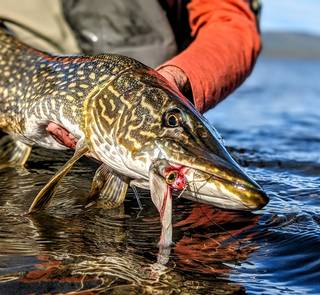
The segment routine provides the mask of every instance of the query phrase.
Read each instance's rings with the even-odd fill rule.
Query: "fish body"
[[[64,128],[74,137],[77,143],[82,138],[91,148],[91,155],[115,170],[133,178],[138,178],[147,175],[144,163],[135,160],[141,147],[149,136],[158,132],[157,128],[149,128],[147,122],[149,113],[158,112],[163,104],[167,102],[170,98],[162,94],[160,87],[156,89],[152,86],[162,80],[163,87],[169,89],[162,77],[137,61],[133,59],[113,54],[109,54],[91,57],[67,56],[53,56],[34,49],[22,43],[11,35],[0,32],[0,100],[0,128],[12,135],[18,140],[29,145],[36,145],[50,149],[67,149],[68,147],[58,142],[46,128],[51,122]],[[147,136],[143,138],[143,132],[134,132],[143,129]],[[102,123],[104,127],[103,132],[99,127]]]
[[[159,212],[162,225],[160,245],[165,247],[171,244],[172,228],[171,220],[172,198],[175,194],[180,194],[184,197],[229,209],[254,210],[262,207],[267,203],[268,199],[261,187],[246,175],[231,157],[218,139],[216,132],[198,111],[160,75],[155,71],[135,60],[127,57],[111,54],[95,56],[54,56],[34,49],[24,44],[8,33],[0,30],[0,128],[9,134],[16,142],[14,155],[3,157],[22,165],[26,161],[30,146],[37,145],[51,149],[75,148],[75,154],[37,195],[30,211],[44,207],[52,197],[58,183],[82,155],[89,155],[102,163],[94,178],[90,194],[90,200],[102,195],[107,199],[110,207],[118,206],[123,202],[128,186],[146,188],[150,190],[152,199]]]

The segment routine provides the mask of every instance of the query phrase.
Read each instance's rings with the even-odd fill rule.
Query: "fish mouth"
[[[254,182],[247,185],[242,182],[242,183],[223,178],[218,175],[209,174],[189,167],[185,175],[188,184],[188,188],[184,192],[182,196],[191,200],[209,204],[221,208],[225,209],[249,211],[258,210],[264,207],[268,203],[269,199],[267,195],[261,187]]]
[[[269,199],[267,195],[258,183],[249,177],[231,157],[223,158],[216,155],[207,153],[206,156],[200,156],[189,158],[185,154],[184,161],[169,161],[169,165],[179,167],[185,178],[186,186],[180,194],[184,197],[192,200],[213,205],[217,207],[227,209],[251,211],[261,209],[268,203]]]

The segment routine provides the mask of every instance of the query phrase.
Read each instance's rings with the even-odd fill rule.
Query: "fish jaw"
[[[206,203],[221,208],[227,209],[251,211],[260,209],[266,205],[269,199],[259,184],[250,178],[230,156],[221,157],[205,149],[185,146],[179,148],[174,144],[170,145],[168,141],[167,140],[165,145],[159,141],[158,146],[163,147],[162,154],[167,159],[168,167],[178,167],[179,172],[176,176],[184,177],[186,185],[177,189],[174,187],[172,188],[181,192],[183,197],[196,201]]]
[[[251,182],[250,185],[240,184],[235,180],[234,181],[228,180],[197,170],[190,168],[185,175],[188,185],[188,189],[183,193],[183,197],[191,200],[209,204],[220,208],[233,210],[254,211],[263,208],[268,202],[268,197],[261,187],[258,184],[254,183],[254,187]]]

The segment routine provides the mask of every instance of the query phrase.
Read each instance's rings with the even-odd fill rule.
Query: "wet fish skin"
[[[102,193],[109,201],[110,206],[117,206],[121,204],[129,184],[150,189],[152,199],[161,214],[162,230],[160,245],[164,248],[172,243],[171,201],[177,186],[172,185],[168,171],[176,171],[182,181],[187,183],[183,190],[183,196],[195,200],[230,209],[253,210],[263,207],[269,200],[259,185],[249,178],[234,161],[218,139],[216,132],[198,111],[158,73],[135,60],[127,57],[111,54],[95,56],[54,56],[29,47],[4,31],[0,31],[0,128],[9,134],[17,141],[27,147],[19,149],[22,155],[34,144],[51,149],[67,149],[47,129],[48,124],[55,124],[68,131],[77,142],[75,159],[63,167],[54,181],[50,181],[33,203],[31,210],[44,207],[50,200],[59,181],[71,168],[74,162],[84,154],[95,158],[103,163],[95,178],[99,183],[93,184],[93,191]],[[108,179],[108,188],[103,185],[103,179]]]

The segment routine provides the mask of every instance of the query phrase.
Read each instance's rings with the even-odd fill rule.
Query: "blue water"
[[[264,187],[271,199],[269,205],[259,213],[259,227],[252,229],[255,233],[255,238],[251,241],[257,244],[258,249],[240,266],[233,269],[229,278],[242,284],[249,293],[284,294],[320,294],[320,288],[320,135],[319,131],[320,123],[320,84],[318,80],[320,61],[280,60],[260,60],[251,78],[231,97],[217,108],[206,115],[224,136],[226,145],[230,146],[237,158]]]
[[[49,210],[30,217],[24,215],[34,196],[61,165],[70,157],[70,153],[54,153],[40,149],[35,150],[25,169],[6,169],[0,171],[0,294],[60,293],[71,294],[99,294],[320,294],[320,268],[320,135],[319,131],[320,113],[320,87],[319,78],[320,60],[269,60],[261,58],[252,75],[239,90],[206,116],[222,135],[227,146],[239,163],[264,187],[270,198],[270,203],[263,209],[254,213],[245,213],[220,210],[210,206],[179,199],[174,201],[174,245],[168,266],[161,266],[156,263],[157,247],[160,231],[159,217],[147,193],[143,194],[142,202],[145,209],[140,212],[132,193],[128,194],[124,207],[114,210],[99,208],[82,209],[81,202],[88,192],[96,164],[85,159],[66,177]]]

